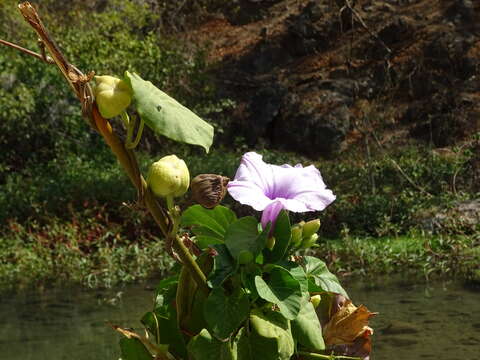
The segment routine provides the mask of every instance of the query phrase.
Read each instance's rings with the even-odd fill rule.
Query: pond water
[[[5,360],[113,360],[119,358],[118,345],[119,336],[105,323],[109,321],[120,326],[140,327],[139,318],[151,307],[152,287],[135,285],[112,291],[97,291],[81,289],[67,289],[9,295],[3,295],[0,299],[0,359]],[[357,305],[364,303],[370,310],[381,313],[370,322],[375,330],[373,360],[413,359],[470,360],[478,359],[480,351],[480,289],[469,289],[456,282],[439,282],[432,284],[417,284],[401,281],[368,285],[361,282],[350,282],[346,287]]]

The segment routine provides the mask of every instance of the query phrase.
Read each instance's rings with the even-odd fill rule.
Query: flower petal
[[[284,206],[284,208],[290,211],[295,212],[305,212],[312,211],[312,209],[305,203],[296,199],[284,199],[282,198],[278,200],[280,200]]]
[[[319,170],[311,165],[304,168],[291,168],[291,171],[295,173],[294,180],[288,179],[292,176],[288,176],[283,180],[290,184],[287,192],[288,194],[288,199],[293,199],[304,204],[306,209],[302,210],[295,210],[292,208],[288,210],[299,212],[310,211],[318,211],[324,209],[335,200],[335,196],[331,190],[327,189]]]
[[[334,201],[336,197],[331,190],[327,189],[322,189],[320,190],[304,190],[295,194],[295,200],[305,205],[307,210],[298,211],[296,212],[311,211],[319,211],[323,210]],[[288,210],[296,211],[292,209]]]
[[[252,206],[255,210],[259,211],[263,210],[273,201],[266,196],[261,188],[254,183],[247,181],[232,180],[228,183],[227,188],[230,195],[236,200],[242,204]]]
[[[286,165],[281,166],[266,164],[260,154],[250,152],[243,155],[241,163],[236,173],[234,180],[228,184],[228,190],[231,196],[241,203],[249,205],[258,211],[263,210],[262,223],[264,227],[269,221],[274,222],[281,209],[285,209],[295,212],[317,211],[325,209],[329,204],[335,200],[335,196],[331,190],[327,189],[319,170],[312,165],[304,167],[300,164],[294,166]]]
[[[235,175],[234,180],[239,181],[246,181],[252,183],[256,185],[261,189],[265,191],[268,189],[271,183],[271,174],[270,165],[265,163],[262,159],[262,156],[254,152],[248,152],[242,156],[241,163]]]
[[[284,207],[283,202],[279,200],[270,203],[263,211],[261,220],[262,226],[265,230],[265,228],[270,221],[272,225],[271,229],[273,229],[276,219],[279,213]]]

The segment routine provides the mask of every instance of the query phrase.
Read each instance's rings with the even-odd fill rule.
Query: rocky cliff
[[[234,99],[237,105],[230,115],[227,136],[243,136],[250,146],[265,142],[270,147],[296,151],[309,156],[332,156],[365,139],[366,134],[380,144],[394,146],[412,141],[424,141],[436,147],[445,147],[459,142],[480,129],[480,85],[478,75],[480,60],[480,2],[471,0],[246,0],[237,2],[227,11],[211,13],[192,31],[185,32],[185,36],[194,43],[207,45],[209,59],[214,65],[214,74],[222,95]]]

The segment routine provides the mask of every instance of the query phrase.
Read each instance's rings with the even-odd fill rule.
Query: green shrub
[[[91,218],[76,219],[66,222],[52,217],[45,226],[35,223],[25,226],[16,222],[9,222],[8,227],[0,236],[0,289],[36,285],[74,283],[97,287],[109,287],[117,284],[146,278],[154,274],[163,275],[171,266],[171,260],[164,256],[164,243],[154,236],[142,234],[142,241],[131,241],[125,238],[123,232],[119,230],[120,226],[102,218],[101,211]]]
[[[206,117],[232,105],[214,101],[215,90],[210,77],[205,70],[207,66],[201,49],[187,48],[177,39],[162,35],[158,30],[159,15],[152,11],[147,2],[110,0],[103,8],[95,0],[84,3],[78,1],[62,6],[51,0],[39,2],[37,6],[44,22],[68,60],[85,72],[93,70],[98,74],[109,74],[122,76],[125,70],[138,73]],[[88,150],[93,153],[100,151],[104,145],[99,137],[89,130],[82,119],[79,104],[56,68],[4,46],[0,54],[0,95],[2,102],[0,109],[0,145],[3,151],[0,155],[0,169],[4,169],[0,178],[0,184],[4,182],[6,171],[19,171],[34,164],[63,158],[66,153],[84,153]],[[34,50],[38,48],[36,37],[31,29],[24,21],[11,3],[1,3],[0,8],[0,37]],[[163,142],[151,134],[147,134],[147,138],[143,143],[151,149],[160,149]]]
[[[370,163],[363,159],[345,160],[341,162],[333,161],[322,163],[319,167],[326,176],[326,182],[337,195],[337,200],[328,210],[323,229],[329,235],[338,236],[343,227],[347,226],[351,233],[358,235],[380,236],[404,234],[411,228],[418,226],[418,218],[421,211],[435,207],[446,209],[453,206],[460,201],[472,199],[478,196],[472,190],[472,185],[470,181],[471,161],[474,156],[467,148],[459,149],[448,156],[440,156],[429,148],[415,147],[406,147],[397,152],[380,153],[373,157]]]

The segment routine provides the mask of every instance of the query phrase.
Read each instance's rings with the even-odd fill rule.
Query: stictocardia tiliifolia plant
[[[365,359],[370,355],[372,330],[368,325],[369,318],[376,315],[363,306],[356,308],[334,274],[330,273],[324,262],[315,257],[302,255],[301,250],[316,246],[320,224],[318,220],[300,223],[292,227],[288,211],[300,213],[323,210],[335,200],[335,195],[325,185],[318,169],[313,166],[270,165],[264,162],[261,156],[253,152],[244,154],[235,176],[228,184],[210,182],[212,193],[218,194],[216,202],[220,201],[225,189],[217,186],[225,186],[233,198],[262,212],[260,222],[253,216],[238,217],[230,208],[209,202],[207,207],[197,204],[183,210],[174,202],[188,191],[190,180],[187,164],[175,155],[165,156],[152,164],[145,181],[138,165],[135,149],[141,138],[144,125],[155,133],[179,142],[201,146],[208,152],[213,140],[213,127],[151,83],[126,70],[122,79],[107,75],[95,77],[96,85],[92,88],[94,73],[84,74],[66,60],[47,32],[32,4],[26,2],[19,5],[22,15],[34,29],[51,57],[12,46],[58,67],[82,105],[82,113],[89,126],[102,136],[137,190],[137,204],[151,214],[165,239],[165,250],[178,264],[178,273],[161,281],[156,290],[152,308],[141,319],[148,336],[114,325],[114,329],[123,335],[120,345],[123,360],[146,359],[191,359],[200,360],[223,359],[241,360],[261,358],[266,360],[358,358]],[[119,126],[111,126],[118,117],[126,133],[120,134]]]

